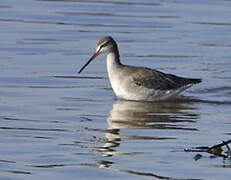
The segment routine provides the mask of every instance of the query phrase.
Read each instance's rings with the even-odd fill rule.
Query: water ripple
[[[152,28],[150,29],[159,28],[172,28],[172,26],[168,25],[140,25],[122,24],[112,24],[94,23],[80,23],[68,22],[50,21],[31,20],[17,19],[6,19],[0,18],[0,21],[11,22],[29,23],[42,24],[48,24],[65,25],[73,25],[87,27],[104,27],[121,28]]]
[[[37,0],[40,1],[48,1],[55,2],[53,1],[58,2],[71,2],[86,3],[91,4],[89,3],[100,4],[107,4],[120,5],[129,6],[133,5],[138,6],[160,6],[163,4],[157,3],[152,3],[136,2],[117,1],[113,1],[97,0]]]

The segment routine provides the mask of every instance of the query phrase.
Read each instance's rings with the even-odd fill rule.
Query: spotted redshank
[[[120,57],[118,47],[114,39],[109,36],[105,36],[107,37],[103,37],[98,41],[96,51],[87,63],[80,69],[79,73],[95,58],[102,53],[106,54],[106,62],[109,79],[112,87],[114,91],[118,98],[129,100],[142,101],[150,101],[163,100],[168,99],[174,97],[186,89],[193,85],[201,82],[201,79],[187,78],[181,77],[174,75],[170,74],[166,74],[157,70],[143,67],[136,67],[132,66],[124,65],[120,62]]]

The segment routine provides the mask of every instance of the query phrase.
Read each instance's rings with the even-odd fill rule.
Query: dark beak
[[[100,49],[95,53],[94,54],[82,68],[80,69],[78,73],[80,74],[90,62],[94,60],[97,56],[101,54]]]

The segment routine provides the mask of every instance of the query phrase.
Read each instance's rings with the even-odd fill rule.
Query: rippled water
[[[231,33],[231,1],[199,0],[183,1],[179,0],[153,1],[127,1],[35,0],[6,0],[0,2],[0,73],[0,180],[14,180],[31,179],[36,180],[65,179],[147,179],[229,179],[231,174],[231,157],[225,158],[220,154],[216,155],[203,152],[188,152],[184,150],[192,147],[211,146],[231,138]],[[77,72],[95,50],[96,41],[103,35],[111,35],[118,41],[122,62],[126,64],[151,67],[166,72],[188,77],[202,78],[204,82],[184,92],[183,96],[171,101],[150,103],[117,100],[108,81],[104,57],[100,57],[96,60],[79,76]]]

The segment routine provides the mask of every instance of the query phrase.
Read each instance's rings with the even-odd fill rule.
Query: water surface
[[[212,146],[226,140],[231,139],[231,71],[230,36],[231,24],[230,1],[201,0],[177,1],[125,1],[35,0],[7,0],[0,3],[0,33],[1,37],[0,48],[0,148],[0,179],[13,180],[32,179],[36,180],[65,179],[133,179],[228,179],[231,174],[231,158],[202,152],[186,152],[185,149],[203,146]],[[188,77],[203,78],[203,83],[195,86],[185,92],[175,100],[162,102],[138,102],[117,100],[109,84],[103,56],[97,58],[81,75],[77,73],[81,66],[85,63],[95,50],[96,42],[101,36],[110,35],[119,43],[121,61],[125,64],[151,67],[162,71]],[[222,155],[228,149],[223,148]],[[195,156],[200,158],[195,160]]]

